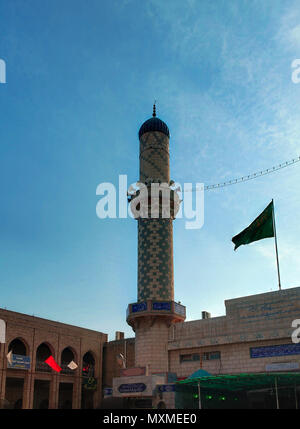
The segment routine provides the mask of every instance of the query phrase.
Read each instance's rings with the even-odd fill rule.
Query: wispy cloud
[[[280,29],[277,34],[274,27],[268,27],[268,9],[256,3],[245,16],[243,3],[233,2],[227,10],[225,20],[221,8],[214,8],[206,3],[190,2],[184,9],[179,1],[170,3],[152,0],[149,10],[158,31],[162,31],[160,27],[168,27],[168,36],[164,39],[165,47],[172,51],[184,62],[193,67],[195,75],[199,73],[199,88],[189,92],[179,87],[176,80],[169,79],[167,85],[170,104],[178,114],[182,125],[182,135],[191,140],[201,137],[205,144],[209,144],[204,135],[215,135],[215,141],[222,140],[223,146],[218,145],[218,153],[226,148],[226,142],[231,142],[231,147],[237,146],[241,152],[240,157],[255,149],[261,159],[283,160],[297,154],[300,148],[299,98],[300,87],[291,83],[290,59],[287,48],[292,44],[296,45],[300,39],[299,12],[294,5],[280,20]],[[259,11],[262,15],[256,34],[248,28],[244,30],[245,19]],[[206,72],[210,75],[210,81],[205,88],[200,85],[204,71],[212,62],[214,67]],[[200,148],[198,156],[203,156]],[[228,21],[235,23],[229,26]],[[207,13],[212,15],[207,19]],[[257,167],[263,167],[266,163]]]
[[[300,14],[299,3],[297,0],[295,1],[289,2],[289,7],[282,16],[278,30],[278,31],[274,37],[286,50],[291,52],[295,50],[300,48],[300,27],[299,23],[300,19]]]

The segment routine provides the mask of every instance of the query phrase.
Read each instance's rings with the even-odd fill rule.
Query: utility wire
[[[300,161],[300,156],[296,158],[293,159],[272,167],[265,170],[263,170],[247,175],[234,179],[228,180],[230,181],[221,182],[217,184],[209,185],[204,186],[204,190],[209,190],[222,188],[226,186],[234,185],[235,184],[244,182],[255,179],[262,176],[275,172],[279,170],[295,164],[296,163]],[[199,190],[203,190],[203,187],[199,188],[186,190],[185,192],[193,192],[199,189]]]

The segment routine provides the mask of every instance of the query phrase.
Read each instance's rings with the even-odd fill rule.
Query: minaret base
[[[135,367],[147,367],[147,374],[168,373],[168,349],[169,329],[172,324],[185,321],[185,307],[180,304],[173,301],[155,301],[150,300],[129,305],[127,311],[127,323],[132,327],[135,332]]]

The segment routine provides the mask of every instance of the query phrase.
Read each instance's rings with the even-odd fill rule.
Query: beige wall
[[[284,356],[257,358],[250,358],[250,347],[270,346],[271,345],[286,344],[291,343],[290,338],[285,339],[265,341],[258,341],[246,343],[241,343],[197,348],[176,350],[169,353],[170,367],[170,372],[176,372],[178,377],[187,377],[200,368],[200,361],[190,362],[180,362],[180,355],[190,353],[203,353],[211,351],[220,351],[221,355],[221,360],[202,361],[202,369],[203,369],[214,375],[223,374],[227,374],[257,372],[266,372],[266,365],[273,363],[295,362],[299,364],[299,371],[300,369],[300,355]]]
[[[103,355],[103,387],[112,387],[114,377],[119,377],[120,375],[121,368],[117,361],[117,357],[121,352],[126,358],[126,365],[129,369],[135,366],[135,338],[129,338],[127,339],[117,340],[108,342],[104,344]]]
[[[265,372],[267,363],[295,362],[300,364],[300,355],[254,358],[250,358],[250,347],[256,347],[283,344],[292,344],[291,335],[294,329],[291,325],[292,321],[300,317],[300,287],[234,299],[225,301],[226,311],[226,316],[194,321],[179,323],[170,328],[168,347],[169,351],[170,371],[176,372],[179,377],[185,377],[200,368],[200,361],[180,363],[180,354],[197,353],[203,353],[211,351],[221,351],[221,360],[203,361],[202,368],[213,374],[248,372]]]
[[[168,330],[168,371],[177,373],[177,377],[186,377],[200,368],[200,361],[180,363],[180,355],[195,353],[201,354],[220,350],[221,359],[207,361],[202,359],[202,368],[213,374],[223,374],[245,372],[265,372],[267,364],[274,363],[295,362],[300,364],[300,355],[296,355],[260,358],[250,358],[250,347],[256,347],[291,343],[291,333],[295,330],[291,326],[291,321],[300,317],[300,288],[293,288],[284,290],[234,299],[225,301],[226,315],[209,319],[190,321],[172,325]],[[164,360],[166,355],[158,350],[159,343],[164,336],[160,327],[155,325],[152,327],[146,325],[137,332],[136,347],[140,347],[143,359],[134,363],[134,339],[131,339],[129,366],[150,364],[149,353],[150,348],[157,347],[155,358]],[[111,353],[116,354],[124,349],[124,340],[117,342],[112,341],[106,344],[107,355],[104,376],[107,386],[112,386],[112,378],[120,375],[119,369]],[[146,336],[144,329],[149,329],[151,334]]]

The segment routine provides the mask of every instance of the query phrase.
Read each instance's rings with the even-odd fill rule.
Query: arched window
[[[75,371],[69,368],[68,365],[69,365],[71,361],[75,361],[75,357],[73,352],[71,348],[69,347],[67,347],[62,351],[61,356],[61,365],[62,371],[60,371],[64,374],[68,374],[73,375]]]
[[[51,372],[51,367],[44,361],[51,355],[52,355],[50,347],[45,343],[41,343],[38,347],[36,351],[36,371],[49,372]]]
[[[27,354],[27,350],[26,346],[22,340],[17,338],[17,339],[12,340],[9,345],[8,352],[12,351],[13,354],[26,356]]]
[[[82,375],[82,376],[87,377],[94,377],[95,367],[95,360],[92,353],[89,351],[83,356]]]

